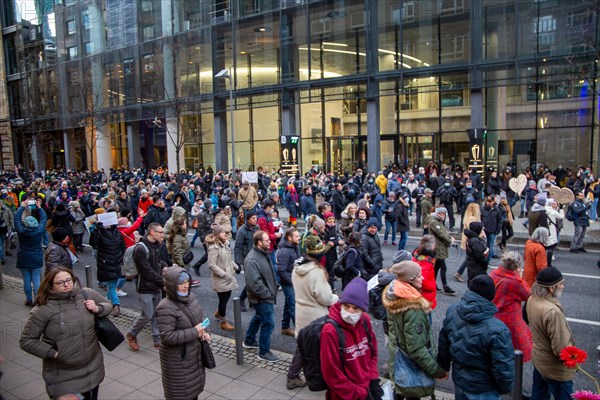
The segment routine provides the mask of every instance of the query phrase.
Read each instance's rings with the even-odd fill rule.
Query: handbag
[[[189,250],[183,255],[182,259],[184,264],[185,265],[189,265],[192,261],[194,257],[193,251]]]
[[[197,218],[195,218],[192,220],[191,227],[193,229],[197,229],[199,223]]]
[[[122,343],[126,339],[120,331],[113,323],[108,317],[99,317],[95,314],[95,322],[94,326],[98,340],[108,351],[112,351]],[[86,292],[82,289],[82,294],[85,300],[89,300],[89,297]]]
[[[435,384],[434,378],[428,374],[398,346],[399,347],[396,353],[394,365],[394,383],[401,389],[400,391],[404,397],[423,397],[427,396],[426,392],[432,391]]]
[[[206,341],[202,340],[200,342],[201,349],[200,347],[202,365],[206,368],[211,369],[215,368],[216,366],[215,358],[210,345],[211,344]]]

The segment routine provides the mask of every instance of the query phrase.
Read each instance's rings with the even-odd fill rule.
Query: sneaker
[[[24,302],[24,305],[28,307],[33,307],[34,305],[32,301],[27,300],[27,301]]]
[[[200,266],[196,264],[193,267],[194,273],[198,276],[200,276]]]
[[[275,355],[271,352],[270,351],[262,355],[258,353],[257,358],[263,361],[272,362],[276,362],[280,360],[280,358]]]
[[[118,297],[123,297],[127,296],[127,293],[120,289],[119,288],[116,292]]]
[[[247,308],[245,302],[241,302],[240,305],[240,311],[245,312],[247,312]]]
[[[156,343],[153,343],[153,347],[156,349],[160,349],[160,342]]]
[[[398,244],[395,242],[390,243],[393,245],[391,246],[395,246]]]
[[[117,317],[120,316],[120,305],[114,305],[113,310],[111,314],[113,317]]]
[[[250,349],[258,349],[259,347],[257,343],[256,342],[252,343],[247,343],[245,340],[243,343],[243,348]]]
[[[139,345],[137,341],[137,337],[129,333],[127,333],[126,336],[127,341],[130,349],[131,350],[136,352],[139,351]]]
[[[570,249],[569,251],[572,253],[579,253],[581,252],[577,249]]]
[[[448,286],[445,286],[443,290],[443,293],[449,296],[455,296],[457,295],[455,291]]]
[[[588,252],[587,250],[583,248],[578,248],[580,249],[576,249],[580,252],[586,253]]]
[[[281,334],[284,335],[294,337],[295,335],[294,329],[288,327],[281,330]]]
[[[190,286],[191,287],[196,287],[200,286],[200,281],[196,280],[192,280]]]
[[[458,272],[453,275],[453,276],[456,281],[463,282],[465,281],[461,274],[458,273]]]
[[[384,246],[387,245],[387,241],[383,241],[383,244]]]
[[[296,377],[294,378],[288,378],[286,384],[287,389],[290,390],[297,388],[305,387],[307,383],[306,382],[305,380],[300,377]]]
[[[440,288],[436,285],[436,291],[438,292],[442,292],[442,289]]]

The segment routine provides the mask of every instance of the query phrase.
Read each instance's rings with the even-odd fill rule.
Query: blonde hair
[[[474,220],[480,222],[481,220],[481,214],[480,207],[478,203],[474,202],[469,204],[466,209],[463,218],[463,226],[465,221],[469,218],[470,218],[472,222]]]
[[[358,212],[358,206],[354,203],[352,202],[348,204],[344,210],[345,213],[349,215],[349,210],[352,206],[353,207],[357,210],[355,211]]]

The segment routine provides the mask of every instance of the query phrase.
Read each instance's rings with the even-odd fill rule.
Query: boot
[[[214,313],[214,317],[217,319],[220,319],[220,315],[217,309]]]
[[[235,329],[228,321],[223,318],[222,317],[220,324],[220,328],[225,331],[234,331]]]
[[[245,302],[246,301],[241,301],[240,304],[240,311],[245,312],[247,312],[247,308]]]
[[[120,316],[120,305],[114,305],[113,308],[113,310],[111,314],[113,317],[117,317]]]

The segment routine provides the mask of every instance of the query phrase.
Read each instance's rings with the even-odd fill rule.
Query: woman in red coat
[[[526,362],[530,361],[532,348],[532,335],[528,326],[523,318],[522,306],[522,302],[528,300],[530,293],[530,286],[520,277],[522,260],[518,252],[510,251],[503,255],[501,263],[498,268],[490,273],[496,287],[496,292],[493,302],[499,310],[494,316],[506,324],[512,335],[512,342],[515,350],[521,350],[523,353],[523,361]]]
[[[435,238],[431,235],[424,235],[421,239],[419,247],[413,251],[413,261],[419,264],[421,268],[423,277],[423,281],[421,289],[422,296],[431,303],[431,310],[435,309],[437,302],[436,298],[437,294],[436,282],[434,269],[434,265],[436,261],[435,256],[436,256],[435,249],[436,243]]]

